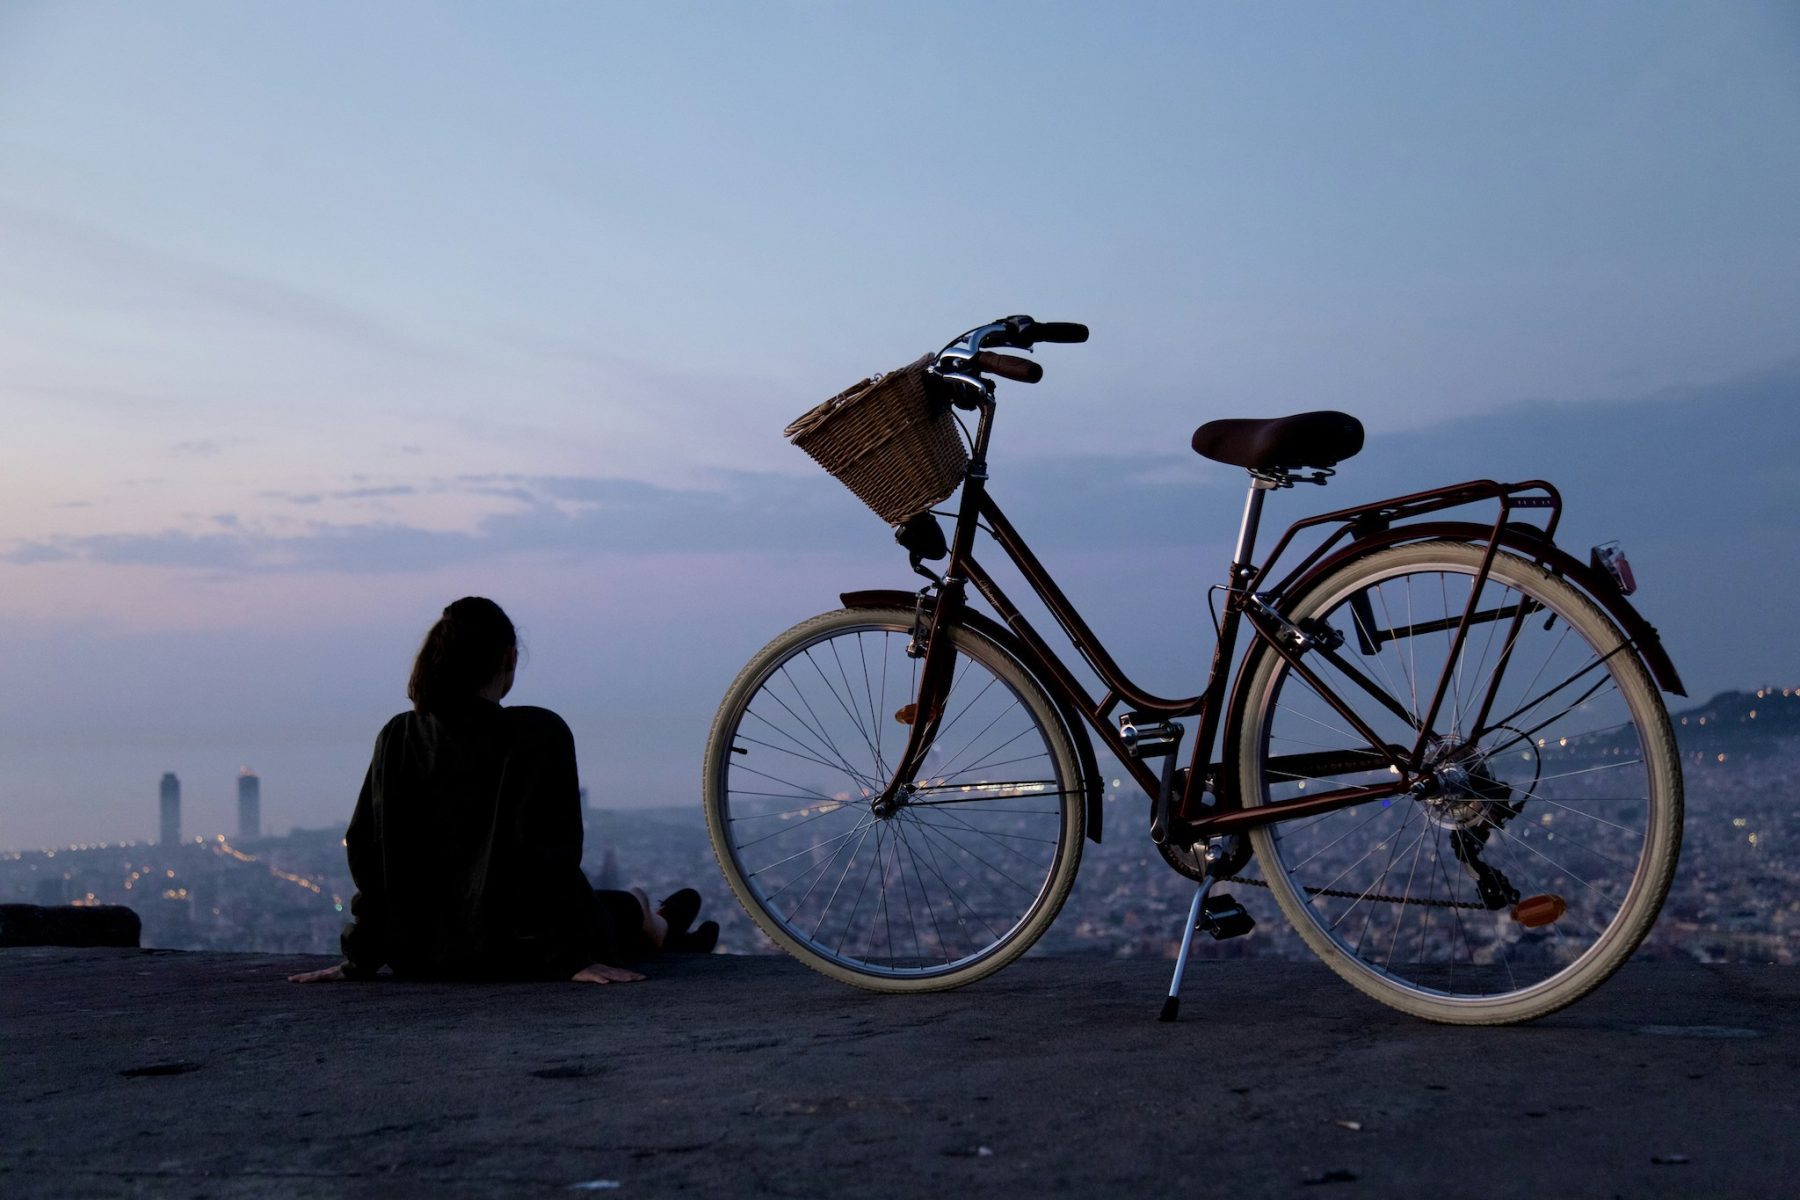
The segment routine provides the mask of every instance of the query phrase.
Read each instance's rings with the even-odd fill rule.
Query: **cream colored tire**
[[[1499,553],[1475,611],[1504,614],[1522,604],[1530,614],[1517,622],[1505,615],[1473,625],[1454,656],[1454,626],[1466,606],[1484,551],[1460,542],[1433,541],[1380,550],[1346,564],[1286,607],[1290,622],[1344,638],[1336,652],[1368,682],[1361,686],[1314,651],[1303,660],[1385,743],[1411,746],[1442,665],[1456,668],[1432,731],[1441,782],[1434,797],[1402,796],[1257,828],[1250,836],[1261,873],[1289,922],[1326,964],[1355,987],[1386,1004],[1431,1021],[1498,1025],[1542,1017],[1590,993],[1623,964],[1649,932],[1671,883],[1681,842],[1683,791],[1678,754],[1660,693],[1609,616],[1567,582],[1514,555]],[[1259,645],[1251,654],[1232,727],[1244,804],[1260,806],[1384,780],[1385,769],[1270,768],[1271,759],[1368,746],[1368,741],[1280,656]],[[1372,694],[1378,690],[1416,721],[1410,728]],[[1495,678],[1497,695],[1482,722],[1481,696]],[[1519,901],[1491,904],[1510,889]]]
[[[748,913],[774,943],[825,976],[886,993],[928,991],[962,986],[997,971],[1026,951],[1049,927],[1067,896],[1079,867],[1085,818],[1078,759],[1051,700],[1020,663],[996,642],[967,627],[955,630],[956,673],[937,736],[910,803],[888,818],[874,816],[869,801],[885,788],[910,729],[903,717],[915,698],[919,661],[905,654],[914,624],[910,609],[844,609],[809,619],[777,637],[746,665],[726,693],[712,727],[704,760],[705,809],[711,841],[725,879]]]

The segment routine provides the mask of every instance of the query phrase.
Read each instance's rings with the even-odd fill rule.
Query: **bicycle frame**
[[[1377,799],[1407,794],[1423,778],[1430,731],[1451,681],[1452,666],[1471,626],[1493,620],[1508,620],[1507,647],[1534,610],[1525,604],[1482,612],[1477,604],[1502,544],[1565,575],[1582,569],[1552,541],[1561,513],[1561,498],[1554,486],[1540,479],[1511,484],[1471,481],[1308,517],[1292,524],[1259,566],[1253,557],[1265,494],[1292,483],[1283,474],[1252,474],[1205,690],[1196,696],[1169,699],[1137,686],[1121,668],[986,490],[986,452],[996,404],[984,398],[944,574],[938,583],[912,728],[897,771],[874,806],[878,815],[899,805],[898,795],[921,767],[943,714],[953,659],[949,638],[939,636],[961,619],[970,582],[1014,634],[1027,666],[1070,708],[1079,713],[1148,795],[1158,798],[1164,781],[1128,747],[1113,721],[1120,706],[1157,721],[1193,715],[1200,721],[1171,809],[1183,844],[1192,844],[1281,820],[1315,815]],[[1401,709],[1323,639],[1291,625],[1280,613],[1281,602],[1348,557],[1400,539],[1446,535],[1485,545],[1485,553],[1428,710],[1417,718]],[[1368,741],[1368,750],[1284,757],[1272,762],[1312,771],[1388,765],[1396,772],[1391,783],[1339,789],[1271,806],[1243,808],[1230,769],[1212,759],[1226,718],[1232,662],[1246,621],[1251,637],[1281,657]],[[975,533],[985,526],[1107,690],[1097,701],[1030,623],[974,553]],[[1348,678],[1420,731],[1412,746],[1387,745],[1307,665],[1307,655],[1320,654]],[[1617,594],[1607,595],[1591,573],[1577,579],[1622,621],[1630,650],[1643,656],[1667,690],[1681,691],[1653,630]],[[1484,500],[1497,500],[1499,513],[1491,525],[1434,522],[1395,524]],[[1303,531],[1336,522],[1340,526],[1272,585],[1274,566]],[[1370,620],[1367,637],[1379,641],[1447,630],[1448,624],[1378,631]],[[1510,648],[1481,697],[1477,728],[1488,719]],[[1544,510],[1543,526],[1513,523],[1517,510]]]
[[[1150,835],[1166,864],[1193,884],[1161,1020],[1177,1019],[1182,978],[1197,933],[1228,940],[1254,931],[1253,905],[1219,885],[1260,885],[1326,966],[1362,993],[1426,1020],[1483,1025],[1530,1020],[1575,1002],[1605,980],[1643,942],[1669,889],[1681,846],[1682,763],[1661,695],[1682,687],[1655,631],[1626,600],[1637,584],[1617,543],[1599,545],[1584,563],[1556,545],[1563,499],[1549,482],[1474,480],[1307,516],[1258,544],[1268,492],[1325,480],[1364,440],[1360,422],[1341,412],[1207,423],[1193,437],[1202,456],[1249,468],[1249,490],[1212,621],[1217,641],[1199,694],[1153,692],[1127,674],[988,490],[997,380],[1034,383],[1043,372],[1023,354],[1042,343],[1086,341],[1086,326],[1013,315],[973,329],[909,366],[906,414],[871,409],[864,471],[831,468],[881,515],[904,519],[894,537],[930,586],[841,591],[842,607],[799,621],[751,657],[725,692],[706,744],[703,781],[708,834],[728,884],[766,935],[821,974],[886,993],[921,993],[983,980],[1035,945],[1073,893],[1086,838],[1100,842],[1107,809],[1099,749],[1149,797]],[[943,403],[970,413],[961,473],[920,472],[921,433],[954,435]],[[961,486],[948,511],[920,511]]]

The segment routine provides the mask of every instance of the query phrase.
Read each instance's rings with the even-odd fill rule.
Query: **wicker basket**
[[[786,436],[843,483],[889,524],[897,525],[949,497],[963,480],[969,456],[946,403],[934,397],[926,369],[933,357],[927,354],[904,368],[864,380],[810,410],[786,428]]]

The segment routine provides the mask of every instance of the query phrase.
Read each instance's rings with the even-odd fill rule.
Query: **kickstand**
[[[1178,1020],[1180,1001],[1179,994],[1193,939],[1204,910],[1204,902],[1216,879],[1209,869],[1204,879],[1197,887],[1188,914],[1170,987],[1159,1017],[1160,1022],[1173,1022]]]

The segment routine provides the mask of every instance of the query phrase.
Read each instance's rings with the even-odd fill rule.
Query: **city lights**
[[[331,953],[350,912],[352,890],[342,826],[246,841],[234,833],[182,833],[178,839],[77,838],[38,851],[0,851],[0,901],[88,907],[124,904],[140,915],[144,946]],[[1800,726],[1800,688],[1767,687],[1722,697],[1676,717],[1689,800],[1680,876],[1645,953],[1710,961],[1795,961],[1800,958],[1800,885],[1790,801]],[[1141,829],[1108,822],[1106,844],[1085,846],[1082,885],[1045,944],[1055,952],[1090,952],[1100,945],[1154,955],[1166,949],[1163,933],[1191,892],[1142,852]],[[1565,738],[1544,730],[1507,749],[1502,779],[1522,782],[1538,770],[1560,790],[1526,806],[1510,829],[1526,852],[1582,854],[1592,844],[1581,798],[1618,774],[1590,774],[1603,759],[1608,772],[1643,761],[1640,748],[1573,731]],[[706,837],[697,812],[689,829],[661,814],[644,823],[617,813],[604,817],[608,830],[635,830],[617,841],[589,832],[586,863],[596,879],[603,855],[610,877],[625,882],[685,877]],[[1028,779],[968,779],[954,774],[920,781],[919,812],[948,823],[968,819],[991,799],[1034,811],[1054,784]],[[751,816],[776,836],[817,818],[862,820],[873,792],[850,784],[843,792],[806,795]],[[727,902],[719,914],[728,945],[761,946],[746,916]],[[1283,956],[1284,926],[1259,927],[1260,953]],[[1108,776],[1107,797],[1144,798],[1121,777]],[[1295,780],[1293,794],[1322,791],[1318,780]],[[1010,833],[998,827],[993,849],[1002,855]],[[145,816],[154,823],[160,811],[146,796]],[[1120,912],[1137,914],[1129,929],[1120,924]],[[914,853],[931,843],[912,840]]]

